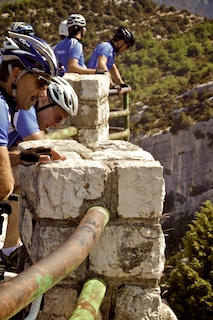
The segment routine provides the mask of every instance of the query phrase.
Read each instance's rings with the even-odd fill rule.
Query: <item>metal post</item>
[[[97,206],[89,209],[75,231],[65,243],[54,252],[34,264],[22,272],[16,277],[11,280],[5,282],[0,285],[0,319],[2,320],[10,318],[21,310],[34,300],[40,296],[66,277],[82,263],[89,254],[92,248],[95,244],[104,228],[108,222],[109,218],[109,212],[105,208]]]
[[[90,320],[95,320],[98,314],[98,312],[106,291],[106,285],[102,280],[96,279],[92,279],[87,281],[84,285],[82,290],[79,296],[77,301],[76,306],[69,320],[79,320],[83,319]]]

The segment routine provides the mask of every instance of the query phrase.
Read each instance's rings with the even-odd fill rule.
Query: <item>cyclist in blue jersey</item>
[[[47,96],[38,99],[37,103],[28,110],[19,110],[15,114],[9,128],[9,136],[8,149],[10,150],[17,146],[18,142],[29,140],[39,140],[44,138],[44,131],[50,127],[58,127],[63,124],[67,120],[68,116],[74,117],[77,113],[78,107],[78,98],[74,90],[70,84],[64,79],[58,76],[56,77],[52,77],[49,85],[47,89]],[[18,157],[17,153],[13,154],[11,151],[10,154],[11,162],[12,166],[19,164],[21,164],[20,157]]]
[[[132,88],[123,81],[119,71],[114,61],[116,53],[120,53],[124,51],[133,46],[135,42],[132,32],[128,29],[121,26],[117,28],[117,29],[113,37],[110,41],[100,43],[94,50],[92,54],[88,63],[88,68],[100,68],[104,70],[109,72],[111,76],[111,81],[110,86],[111,88],[116,87],[122,94],[122,88],[129,87],[130,90]]]
[[[55,76],[57,73],[57,60],[51,48],[38,41],[28,42],[24,39],[18,38],[12,40],[13,33],[9,39],[7,36],[1,52],[1,57],[2,61],[0,65],[0,90],[1,94],[0,99],[0,160],[1,164],[0,175],[0,201],[8,197],[13,190],[14,185],[14,181],[11,169],[7,147],[8,143],[8,130],[11,118],[17,109],[28,109],[35,103],[39,96],[44,96],[49,82],[50,76]],[[50,159],[49,154],[41,155],[40,159]],[[23,35],[19,35],[22,37],[27,37]]]
[[[39,140],[44,139],[44,133],[40,130],[44,130],[48,127],[58,127],[66,120],[68,116],[74,116],[77,114],[78,106],[78,99],[74,90],[66,80],[60,77],[52,77],[49,85],[47,89],[47,97],[39,98],[38,102],[35,107],[32,107],[28,110],[20,110],[16,112],[11,125],[10,124],[8,139],[9,137],[8,148],[10,150],[10,160],[13,167],[22,163],[20,157],[20,152],[15,148],[19,142],[30,140]],[[16,272],[16,262],[21,241],[19,234],[19,218],[17,197],[13,195],[11,200],[9,203],[12,209],[8,219],[7,230],[3,248],[0,251],[0,273],[7,271]]]
[[[0,164],[0,201],[8,198],[13,191],[15,185],[15,181],[12,172],[8,149],[8,144],[9,140],[8,133],[10,123],[18,109],[28,110],[39,98],[45,96],[47,87],[50,81],[50,76],[57,76],[57,60],[50,46],[40,41],[25,35],[18,35],[10,32],[10,37],[6,37],[1,51],[0,78]],[[52,159],[63,159],[65,158],[53,149],[41,147],[22,151],[19,156],[22,163],[29,164],[39,162],[46,162]],[[5,262],[5,257],[1,255],[1,261]],[[6,256],[10,255],[7,251]]]
[[[71,14],[67,20],[68,33],[69,33],[67,37],[61,41],[54,47],[54,51],[57,59],[60,64],[66,68],[66,72],[70,73],[87,74],[105,74],[104,70],[96,68],[87,68],[85,64],[84,57],[83,46],[81,40],[84,35],[86,31],[86,20],[82,15],[78,14]]]

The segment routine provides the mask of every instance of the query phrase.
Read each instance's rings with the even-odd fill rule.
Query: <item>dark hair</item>
[[[18,60],[13,60],[9,61],[2,61],[2,63],[0,65],[0,79],[2,82],[6,82],[8,80],[9,74],[8,65],[10,64],[12,65],[12,69],[16,67],[19,67],[22,71],[24,68],[24,67],[20,61]]]
[[[83,27],[77,26],[73,26],[69,28],[68,29],[68,33],[69,33],[68,37],[71,38],[75,37],[77,33],[83,29]]]

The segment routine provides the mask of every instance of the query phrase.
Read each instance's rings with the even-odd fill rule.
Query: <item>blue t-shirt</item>
[[[11,148],[15,146],[20,142],[27,136],[40,131],[36,115],[35,109],[33,106],[28,110],[20,110],[16,112],[13,119],[13,123],[14,127],[10,123],[8,138],[8,149],[11,150]]]
[[[83,50],[83,46],[81,42],[74,38],[69,38],[67,37],[61,41],[55,46],[54,51],[57,59],[61,64],[63,66],[67,69],[66,70],[68,69],[68,60],[71,59],[77,59],[78,61],[78,65],[82,67],[85,67],[84,56]]]
[[[114,63],[114,55],[115,57],[114,49],[111,43],[109,42],[103,42],[96,46],[91,56],[87,66],[90,68],[97,69],[98,57],[104,55],[107,59],[107,67],[109,71]]]

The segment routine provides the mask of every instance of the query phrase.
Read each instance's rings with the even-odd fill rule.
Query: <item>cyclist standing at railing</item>
[[[58,61],[61,65],[65,67],[67,73],[90,74],[109,74],[102,69],[94,68],[87,68],[85,64],[84,57],[83,45],[82,45],[81,41],[83,37],[86,32],[86,20],[82,15],[78,14],[71,14],[67,20],[68,36],[57,44],[54,48],[55,53]]]
[[[133,46],[135,42],[132,32],[128,29],[121,26],[117,28],[112,39],[106,42],[103,42],[97,45],[92,54],[88,63],[88,68],[100,68],[104,70],[109,72],[111,76],[110,88],[114,88],[118,89],[119,93],[122,94],[122,88],[128,88],[131,90],[130,86],[124,82],[116,65],[114,61],[115,59],[115,53],[120,53],[124,51]]]

